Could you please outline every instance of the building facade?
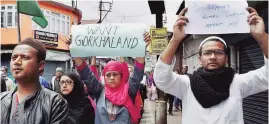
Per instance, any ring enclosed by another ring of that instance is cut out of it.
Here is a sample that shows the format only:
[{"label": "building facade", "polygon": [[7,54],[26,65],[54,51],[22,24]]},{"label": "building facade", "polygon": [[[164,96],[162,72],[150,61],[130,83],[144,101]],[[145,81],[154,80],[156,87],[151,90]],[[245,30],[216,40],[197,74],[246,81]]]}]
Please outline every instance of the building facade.
[{"label": "building facade", "polygon": [[[55,73],[55,69],[58,67],[62,67],[66,71],[70,70],[70,60],[69,51],[65,43],[67,40],[71,30],[71,26],[74,25],[79,24],[82,16],[82,12],[75,8],[54,1],[48,0],[50,1],[38,1],[39,6],[41,9],[48,22],[47,28],[42,28],[33,21],[32,22],[31,16],[20,14],[20,26],[21,38],[22,40],[28,37],[32,37],[41,41],[45,45],[47,49],[47,53],[44,73],[43,75],[47,81],[51,80]],[[0,2],[1,8],[1,31],[0,29],[1,37],[1,65],[9,66],[12,51],[18,42],[17,19],[17,8],[15,0],[5,0]]]}]

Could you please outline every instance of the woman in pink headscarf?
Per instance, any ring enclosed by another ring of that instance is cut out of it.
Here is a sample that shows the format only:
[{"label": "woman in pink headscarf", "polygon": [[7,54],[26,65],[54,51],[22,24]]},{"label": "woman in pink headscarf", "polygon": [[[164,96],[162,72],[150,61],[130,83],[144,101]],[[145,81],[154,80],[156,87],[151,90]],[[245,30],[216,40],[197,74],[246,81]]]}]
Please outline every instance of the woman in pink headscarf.
[{"label": "woman in pink headscarf", "polygon": [[[92,71],[88,68],[86,63],[83,59],[79,58],[75,58],[75,62],[78,71],[82,79],[86,85],[88,89],[88,94],[95,97],[97,100],[97,105],[95,117],[95,123],[98,124],[136,124],[141,117],[139,108],[135,106],[136,101],[135,98],[139,89],[140,83],[143,78],[144,71],[144,67],[145,57],[136,57],[135,65],[133,73],[129,77],[128,69],[127,71],[124,64],[116,61],[111,61],[106,64],[103,70],[102,74],[104,77],[105,84],[104,86],[97,80]],[[150,38],[148,33],[144,34],[144,39],[146,43],[147,47],[150,41]]]}]

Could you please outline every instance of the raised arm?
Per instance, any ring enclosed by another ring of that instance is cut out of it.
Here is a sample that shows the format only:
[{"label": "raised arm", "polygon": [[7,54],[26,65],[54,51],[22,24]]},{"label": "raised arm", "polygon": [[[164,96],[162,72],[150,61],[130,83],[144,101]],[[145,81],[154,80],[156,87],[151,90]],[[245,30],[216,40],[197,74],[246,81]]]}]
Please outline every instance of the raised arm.
[{"label": "raised arm", "polygon": [[241,94],[243,98],[263,91],[268,90],[268,35],[265,31],[265,27],[263,19],[258,15],[256,10],[254,8],[250,7],[247,8],[247,9],[250,13],[250,15],[248,17],[248,21],[250,25],[250,32],[251,34],[258,43],[264,54],[265,65],[259,69],[248,72],[249,73],[242,74],[238,76],[240,80],[241,83],[239,83]]},{"label": "raised arm", "polygon": [[162,53],[156,65],[154,73],[154,79],[156,86],[160,89],[165,92],[181,98],[183,93],[187,92],[187,88],[189,88],[189,78],[185,75],[179,75],[173,72],[173,68],[175,63],[175,59],[174,55],[180,42],[184,39],[186,35],[184,30],[184,26],[187,25],[188,20],[189,19],[183,15],[187,12],[187,8],[184,8],[179,14],[178,18],[173,27],[173,36],[172,38],[165,49]]},{"label": "raised arm", "polygon": [[137,61],[136,60],[134,70],[130,77],[128,82],[129,84],[129,94],[131,98],[135,98],[136,95],[138,90],[139,90],[140,84],[141,80],[142,82],[144,71],[144,63],[140,63]]},{"label": "raised arm", "polygon": [[160,57],[163,62],[167,64],[171,64],[172,63],[173,57],[176,51],[178,46],[182,40],[183,40],[186,35],[184,29],[184,25],[186,25],[188,21],[187,17],[184,16],[184,15],[187,10],[187,8],[184,8],[180,13],[176,22],[173,27],[173,36],[165,49],[162,54],[161,57]]},{"label": "raised arm", "polygon": [[261,49],[262,49],[263,52],[265,57],[268,59],[268,35],[265,30],[265,25],[263,19],[258,15],[256,10],[254,8],[250,7],[247,8],[247,9],[250,13],[250,15],[248,17],[248,22],[250,25],[250,32],[251,34],[254,38],[259,44]]},{"label": "raised arm", "polygon": [[81,80],[86,84],[88,90],[88,94],[92,95],[93,96],[98,99],[103,89],[103,87],[99,81],[98,79],[97,81],[97,79],[93,73],[88,67],[85,61],[81,58],[76,58],[74,59],[75,61],[76,67],[80,76]]},{"label": "raised arm", "polygon": [[[140,82],[141,82],[143,78],[144,72],[145,57],[136,57],[135,65],[134,70],[130,77],[128,83],[129,81],[129,93],[130,97],[134,99],[136,95],[138,90],[139,90]],[[149,33],[145,33],[144,36],[144,41],[146,42],[146,46],[144,47],[146,47],[150,44],[151,40]]]},{"label": "raised arm", "polygon": [[90,69],[94,74],[99,81],[100,81],[100,77],[97,70],[96,63],[96,56],[92,56],[94,57],[91,57],[91,60]]}]

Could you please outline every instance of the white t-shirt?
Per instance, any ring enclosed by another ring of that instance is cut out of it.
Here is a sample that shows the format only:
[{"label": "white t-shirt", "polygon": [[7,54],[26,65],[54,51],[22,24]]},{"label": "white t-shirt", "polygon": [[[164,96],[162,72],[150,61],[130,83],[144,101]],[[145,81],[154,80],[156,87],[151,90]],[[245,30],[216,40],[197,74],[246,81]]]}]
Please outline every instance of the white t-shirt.
[{"label": "white t-shirt", "polygon": [[230,86],[230,94],[229,98],[217,105],[213,106],[209,108],[203,108],[200,104],[196,99],[191,89],[189,76],[183,75],[179,75],[173,72],[172,72],[175,62],[175,56],[171,65],[166,64],[159,59],[156,65],[154,73],[154,77],[157,87],[163,91],[173,95],[177,97],[182,100],[183,107],[182,116],[182,124],[244,124],[243,115],[242,99],[248,96],[264,91],[268,89],[268,59],[265,59],[265,65],[259,69],[243,74],[235,74],[234,78]]}]

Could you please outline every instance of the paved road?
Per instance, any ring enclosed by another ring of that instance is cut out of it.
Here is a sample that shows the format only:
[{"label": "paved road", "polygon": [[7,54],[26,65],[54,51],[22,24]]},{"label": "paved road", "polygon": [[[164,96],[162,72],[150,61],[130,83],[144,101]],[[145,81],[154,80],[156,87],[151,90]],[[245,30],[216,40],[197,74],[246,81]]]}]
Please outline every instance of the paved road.
[{"label": "paved road", "polygon": [[[153,120],[152,120],[150,112],[152,107],[151,108],[152,104],[147,100],[145,100],[145,108],[144,106],[145,111],[141,120],[140,124],[154,124]],[[173,115],[171,116],[172,115],[167,115],[167,124],[181,124],[181,111],[177,112],[173,111]]]}]

